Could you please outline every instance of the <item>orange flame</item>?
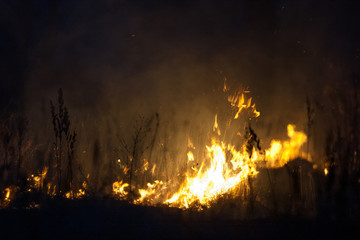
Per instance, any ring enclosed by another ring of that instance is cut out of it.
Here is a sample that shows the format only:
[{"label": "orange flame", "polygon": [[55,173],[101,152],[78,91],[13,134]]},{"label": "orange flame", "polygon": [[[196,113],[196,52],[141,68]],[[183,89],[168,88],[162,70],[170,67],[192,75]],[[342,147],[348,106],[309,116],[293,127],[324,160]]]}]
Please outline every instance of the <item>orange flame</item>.
[{"label": "orange flame", "polygon": [[122,179],[121,181],[117,181],[113,183],[113,192],[117,195],[122,198],[123,197],[125,197],[128,193],[129,192],[125,191],[125,187],[126,188],[130,185],[127,183],[123,183]]},{"label": "orange flame", "polygon": [[301,157],[307,160],[307,154],[301,151],[301,146],[307,141],[307,137],[305,133],[299,131],[295,131],[295,125],[288,124],[287,129],[287,133],[290,140],[282,142],[278,140],[272,140],[271,143],[270,149],[266,150],[265,152],[267,164],[268,167],[281,167],[285,165],[289,161],[297,157]]},{"label": "orange flame", "polygon": [[249,109],[253,116],[256,118],[260,116],[260,112],[256,110],[256,108],[255,104],[251,104],[252,98],[246,99],[244,94],[247,93],[248,93],[248,91],[240,92],[239,91],[234,94],[235,95],[230,95],[228,98],[228,102],[230,103],[232,107],[236,109],[236,113],[234,117],[234,119],[238,119],[238,118],[240,114],[243,109]]}]

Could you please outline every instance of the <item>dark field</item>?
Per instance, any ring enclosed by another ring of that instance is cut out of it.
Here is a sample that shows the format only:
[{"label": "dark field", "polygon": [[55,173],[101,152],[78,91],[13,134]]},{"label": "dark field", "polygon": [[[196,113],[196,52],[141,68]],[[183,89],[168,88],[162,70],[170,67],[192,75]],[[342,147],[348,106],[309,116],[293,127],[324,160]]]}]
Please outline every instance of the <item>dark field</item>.
[{"label": "dark field", "polygon": [[206,210],[201,212],[187,211],[165,207],[147,207],[131,205],[127,203],[110,199],[104,200],[85,199],[81,200],[47,200],[39,209],[4,209],[0,211],[0,216],[2,239],[12,239],[16,238],[27,239],[358,239],[360,223],[359,218],[341,221],[327,217],[306,218],[290,216],[281,216],[263,219],[248,220],[234,219],[230,218],[228,214]]}]

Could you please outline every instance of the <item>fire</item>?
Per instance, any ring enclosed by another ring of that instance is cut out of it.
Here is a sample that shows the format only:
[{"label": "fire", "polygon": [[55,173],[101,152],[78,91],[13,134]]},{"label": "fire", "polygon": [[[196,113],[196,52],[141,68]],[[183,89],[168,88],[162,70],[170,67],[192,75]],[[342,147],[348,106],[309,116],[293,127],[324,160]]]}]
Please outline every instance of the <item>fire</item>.
[{"label": "fire", "polygon": [[152,175],[154,175],[155,174],[156,164],[154,164],[151,170]]},{"label": "fire", "polygon": [[124,174],[127,175],[127,172],[131,169],[129,167],[125,167],[123,170]]},{"label": "fire", "polygon": [[129,187],[129,184],[127,183],[123,183],[122,179],[121,181],[118,181],[114,182],[112,188],[113,186],[113,192],[117,195],[122,198],[123,197],[125,197],[128,193],[129,192],[125,191],[126,190],[124,189]]},{"label": "fire", "polygon": [[5,199],[5,201],[9,201],[10,199],[10,195],[11,191],[10,188],[6,188],[5,191],[6,193],[4,201]]},{"label": "fire", "polygon": [[228,99],[228,101],[235,110],[236,108],[236,113],[234,117],[234,119],[238,119],[239,116],[243,109],[249,109],[252,114],[253,114],[255,118],[260,116],[260,112],[256,110],[255,102],[254,104],[251,103],[252,99],[253,98],[250,98],[246,99],[245,96],[246,93],[249,93],[249,91],[239,92],[241,91],[239,91],[234,94],[229,96]]},{"label": "fire", "polygon": [[[57,195],[57,185],[54,184],[50,182],[46,184],[46,187],[44,187],[44,181],[46,177],[48,171],[48,167],[45,167],[41,173],[37,174],[31,174],[27,179],[27,180],[29,184],[29,188],[26,190],[29,192],[36,191],[40,191],[44,190],[48,196],[49,196],[53,197]],[[86,181],[84,181],[79,189],[75,190],[76,189],[71,189],[71,190],[65,193],[65,197],[69,199],[72,199],[81,198],[85,196],[87,187]],[[90,175],[88,174],[86,178],[89,179]]]},{"label": "fire", "polygon": [[225,76],[224,79],[223,92],[229,91],[228,90],[228,88],[226,82],[227,84],[227,79]]},{"label": "fire", "polygon": [[85,192],[86,194],[85,190],[80,188],[80,189],[77,190],[79,191],[70,191],[65,194],[65,197],[69,199],[79,199],[85,196]]},{"label": "fire", "polygon": [[14,197],[15,192],[18,191],[19,188],[15,186],[10,186],[6,188],[1,192],[2,194],[0,198],[0,208],[4,208],[8,207]]},{"label": "fire", "polygon": [[[210,161],[210,167],[206,169],[203,161],[200,168],[194,176],[190,176],[186,172],[186,178],[179,190],[169,199],[164,202],[168,205],[183,208],[188,208],[195,203],[208,207],[211,203],[213,201],[225,193],[233,191],[239,186],[239,184],[249,177],[254,176],[258,173],[254,163],[258,160],[256,154],[251,158],[249,158],[247,153],[243,151],[238,151],[230,144],[226,146],[224,142],[219,143],[214,139],[212,139],[212,146],[206,146],[208,157]],[[226,158],[227,153],[231,154],[230,164]]]},{"label": "fire", "polygon": [[297,157],[301,157],[307,160],[307,154],[301,151],[301,146],[307,141],[307,137],[305,133],[299,131],[295,131],[296,126],[291,124],[287,125],[287,134],[290,139],[287,141],[272,140],[269,149],[265,151],[265,155],[268,167],[281,167],[285,165],[289,161]]},{"label": "fire", "polygon": [[220,128],[219,129],[217,118],[217,113],[215,116],[215,120],[213,128],[214,133],[216,130],[217,132],[217,133],[220,137],[221,133]]},{"label": "fire", "polygon": [[[129,183],[119,179],[112,184],[112,191],[114,195],[122,199],[127,199],[136,204],[147,204],[151,205],[162,204],[183,209],[194,207],[200,210],[209,207],[218,199],[225,194],[236,198],[242,190],[248,190],[251,186],[251,179],[256,178],[260,167],[275,168],[282,167],[295,157],[301,157],[310,161],[309,155],[302,151],[302,147],[307,140],[306,134],[296,130],[296,126],[292,124],[287,124],[287,135],[289,139],[283,141],[273,139],[270,143],[270,148],[261,151],[258,138],[249,126],[250,131],[246,133],[245,137],[237,130],[229,134],[230,125],[233,120],[227,122],[225,129],[220,129],[221,123],[217,114],[215,114],[212,132],[204,149],[196,147],[191,139],[187,135],[187,148],[182,157],[184,161],[183,172],[179,170],[176,176],[182,176],[178,182],[173,179],[169,180],[157,179],[155,173],[162,172],[162,165],[157,166],[150,157],[137,159],[142,163],[141,171],[133,171],[133,167],[117,158],[117,162],[124,176],[135,175],[141,173],[146,174],[144,178],[149,177],[156,180],[141,185],[133,181]],[[239,119],[241,114],[246,112],[246,121],[261,116],[251,97],[246,96],[250,91],[238,91],[227,97],[234,114],[230,119]],[[45,181],[46,187],[44,183],[49,168],[45,167],[42,172],[30,175],[27,179],[29,187],[26,191],[43,191],[49,196],[56,196],[59,192],[59,186]],[[71,199],[81,198],[86,196],[89,174],[79,188],[70,187],[70,191],[65,193],[65,197]],[[16,187],[10,186],[1,191],[0,207],[8,206],[17,191]],[[221,134],[235,136],[237,140],[236,145],[230,142]],[[229,92],[225,77],[223,92]],[[328,169],[324,168],[324,174],[328,175]],[[132,155],[128,160],[133,161]]]},{"label": "fire", "polygon": [[47,186],[47,195],[52,196],[56,196],[57,188],[57,186],[55,185],[50,184],[52,183],[48,183]]},{"label": "fire", "polygon": [[[69,199],[79,199],[83,198],[86,194],[87,185],[86,181],[83,181],[82,186],[82,188],[80,188],[76,191],[77,190],[72,189],[65,194],[65,197]],[[90,175],[88,173],[87,179],[89,179]]]},{"label": "fire", "polygon": [[32,174],[27,179],[27,180],[30,184],[30,186],[28,190],[30,193],[32,190],[36,190],[38,191],[42,188],[44,181],[45,178],[47,174],[49,168],[45,167],[42,172],[36,175]]},{"label": "fire", "polygon": [[148,163],[147,159],[144,159],[144,163],[143,167],[144,171],[147,171],[149,166],[149,161]]},{"label": "fire", "polygon": [[[138,190],[139,197],[132,201],[137,204],[163,204],[184,209],[189,208],[193,206],[198,209],[211,206],[212,203],[220,197],[225,194],[236,197],[239,192],[240,188],[247,188],[251,178],[257,177],[259,167],[268,167],[281,167],[291,160],[297,157],[301,157],[306,158],[307,154],[301,151],[301,147],[307,140],[307,136],[302,132],[295,130],[295,125],[289,124],[287,127],[287,133],[289,140],[284,141],[276,140],[272,140],[269,148],[262,152],[254,142],[258,141],[256,136],[251,136],[245,140],[241,147],[235,147],[235,145],[228,143],[224,140],[220,140],[221,133],[218,120],[218,116],[216,113],[213,128],[213,136],[209,145],[205,146],[205,159],[197,159],[193,152],[195,148],[189,136],[188,138],[187,164],[190,164],[183,175],[184,179],[177,187],[170,181],[165,182],[160,180],[156,180],[152,183],[147,183],[145,188]],[[249,93],[249,91],[243,91],[229,96],[227,100],[235,111],[234,119],[238,119],[241,112],[246,111],[249,119],[260,116],[260,112],[256,110],[255,103],[252,103],[252,98],[247,98],[245,94]],[[122,198],[126,198],[128,194],[127,189],[130,185],[121,181],[117,181],[113,183],[113,193]],[[145,172],[148,168],[148,162],[144,160],[144,166]],[[125,173],[129,170],[124,165],[123,170]],[[224,89],[229,90],[224,82]],[[236,132],[237,137],[242,135],[238,132]],[[152,175],[156,165],[154,164]]]},{"label": "fire", "polygon": [[189,163],[190,161],[194,161],[194,157],[192,152],[190,150],[187,154]]},{"label": "fire", "polygon": [[162,192],[166,187],[162,181],[155,180],[153,184],[149,183],[147,183],[147,188],[145,189],[139,189],[140,196],[141,197],[137,199],[136,198],[135,203],[137,203],[151,202],[157,199],[161,196]]}]

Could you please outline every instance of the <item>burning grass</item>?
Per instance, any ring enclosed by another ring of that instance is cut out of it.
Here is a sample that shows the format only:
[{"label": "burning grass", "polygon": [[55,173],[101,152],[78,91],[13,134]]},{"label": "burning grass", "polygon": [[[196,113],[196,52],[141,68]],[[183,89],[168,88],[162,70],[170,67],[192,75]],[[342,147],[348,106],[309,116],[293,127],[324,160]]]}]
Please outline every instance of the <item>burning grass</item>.
[{"label": "burning grass", "polygon": [[[100,198],[109,197],[136,205],[157,206],[175,208],[192,211],[221,211],[241,217],[263,216],[281,213],[299,214],[310,216],[316,215],[318,201],[323,201],[325,181],[334,177],[334,165],[327,163],[324,168],[312,162],[312,158],[309,152],[308,136],[293,124],[287,124],[287,139],[282,140],[272,139],[266,149],[252,125],[261,117],[259,112],[248,90],[231,92],[225,84],[223,93],[226,106],[211,118],[203,121],[210,127],[201,130],[206,133],[194,137],[187,133],[182,150],[171,151],[166,129],[161,129],[159,113],[149,118],[141,117],[135,123],[133,134],[130,138],[119,137],[119,146],[109,169],[108,178],[103,178],[100,184],[96,167],[92,175],[83,169],[76,157],[76,131],[70,129],[70,117],[60,90],[57,107],[51,103],[51,108],[55,139],[51,147],[48,161],[42,161],[38,170],[31,173],[19,171],[19,164],[9,165],[9,149],[11,144],[18,145],[18,154],[13,156],[21,162],[29,147],[23,147],[24,140],[8,139],[2,146],[6,151],[5,165],[9,170],[2,170],[4,181],[1,186],[0,208],[11,208],[21,202],[24,208],[38,208],[45,199],[64,199],[74,200],[91,198],[95,196]],[[99,161],[99,143],[95,139],[94,148],[94,165]],[[308,134],[312,124],[312,109],[308,102]],[[17,178],[11,180],[3,174],[10,176],[13,172]],[[328,149],[328,156],[334,156],[329,153],[335,149]],[[18,137],[24,137],[22,132]]]},{"label": "burning grass", "polygon": [[[218,121],[218,116],[216,113],[210,144],[206,145],[204,150],[203,158],[198,159],[194,156],[193,151],[200,146],[194,146],[190,137],[188,140],[188,148],[186,165],[188,166],[182,175],[182,181],[176,185],[172,180],[164,181],[159,179],[146,183],[146,188],[138,188],[138,198],[133,193],[131,198],[136,198],[132,200],[135,204],[145,204],[150,205],[163,204],[184,209],[194,208],[201,209],[208,208],[217,200],[224,195],[228,195],[234,198],[239,197],[239,193],[245,189],[251,193],[253,187],[251,184],[253,180],[257,176],[259,167],[275,168],[273,167],[281,167],[291,160],[297,157],[302,157],[306,159],[308,157],[301,149],[307,139],[306,135],[302,132],[295,130],[295,125],[289,124],[287,128],[289,140],[285,141],[273,140],[272,139],[270,149],[262,150],[260,146],[260,141],[254,131],[250,126],[250,120],[259,117],[260,113],[252,103],[252,99],[246,96],[250,91],[241,92],[237,90],[234,95],[230,95],[227,99],[230,104],[234,114],[232,120],[238,120],[242,113],[249,122],[244,135],[245,137],[238,147],[231,143],[226,141],[226,138],[222,137],[221,132],[225,132],[229,131],[229,126],[225,129],[220,129]],[[131,184],[121,181],[114,182],[113,187],[113,193],[121,199],[126,199],[132,191]],[[149,163],[145,158],[143,168],[147,171]],[[132,167],[135,156],[129,156]],[[124,166],[122,171],[126,174],[129,168]],[[229,88],[224,88],[227,92]]]},{"label": "burning grass", "polygon": [[[228,95],[227,99],[233,116],[224,124],[218,120],[218,114],[216,114],[209,143],[201,150],[201,146],[194,146],[192,139],[188,137],[188,150],[186,154],[185,169],[177,173],[178,179],[173,178],[169,180],[163,179],[155,174],[157,165],[143,157],[144,153],[151,148],[149,160],[154,149],[155,140],[159,125],[159,114],[156,115],[156,132],[149,146],[145,141],[150,132],[150,126],[154,120],[141,118],[131,143],[121,140],[122,145],[127,161],[117,160],[119,166],[122,172],[122,177],[118,175],[118,180],[112,183],[112,194],[119,199],[127,200],[135,204],[156,205],[160,204],[183,209],[194,209],[201,210],[210,207],[221,198],[225,196],[233,198],[249,198],[254,201],[253,182],[259,172],[259,168],[264,167],[271,168],[284,166],[287,162],[298,156],[306,157],[305,153],[300,150],[307,139],[304,133],[295,130],[295,125],[288,124],[288,141],[272,140],[269,149],[262,150],[260,146],[260,140],[250,125],[250,121],[259,117],[260,113],[252,102],[252,98],[248,96],[250,91],[236,91],[232,94],[228,94],[229,87],[224,87],[224,93]],[[63,100],[62,91],[59,89],[58,108],[51,101],[51,109],[55,138],[53,145],[54,152],[53,156],[54,162],[44,167],[42,171],[37,174],[31,174],[27,179],[25,190],[29,192],[38,192],[50,197],[65,197],[71,199],[82,198],[87,195],[89,174],[78,187],[74,187],[73,169],[74,165],[74,152],[76,137],[76,132],[70,133],[70,121],[69,114]],[[248,121],[245,133],[235,133],[244,138],[237,138],[237,142],[233,143],[223,135],[231,135],[231,121]],[[150,175],[153,181],[145,183],[145,187],[138,187],[138,183],[133,178],[139,175],[139,171],[145,176]],[[3,207],[8,205],[11,200],[10,195],[11,189],[6,187],[2,203]],[[143,158],[143,164],[139,168],[138,163]],[[52,175],[48,176],[51,169]],[[222,125],[226,129],[220,129]]]}]

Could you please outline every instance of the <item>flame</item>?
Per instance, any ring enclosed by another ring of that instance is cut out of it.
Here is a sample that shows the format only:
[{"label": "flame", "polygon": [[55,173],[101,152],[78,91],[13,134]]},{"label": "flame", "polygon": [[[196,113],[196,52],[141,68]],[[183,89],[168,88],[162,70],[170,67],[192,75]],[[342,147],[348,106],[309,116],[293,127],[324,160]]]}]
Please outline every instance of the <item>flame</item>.
[{"label": "flame", "polygon": [[151,170],[152,175],[154,175],[155,174],[156,164],[154,164]]},{"label": "flame", "polygon": [[[153,184],[149,183],[147,183],[147,188],[145,189],[139,189],[140,197],[141,198],[136,199],[135,202],[136,203],[150,202],[151,203],[154,199],[158,199],[161,195],[161,192],[164,188],[164,183],[161,181],[155,180]],[[166,189],[166,186],[165,187]]]},{"label": "flame", "polygon": [[217,133],[220,137],[221,133],[220,128],[219,128],[217,120],[217,115],[216,113],[215,118],[213,129],[214,132],[217,131]]},{"label": "flame", "polygon": [[227,78],[225,76],[224,78],[224,83],[223,88],[223,92],[225,92],[229,90],[226,83],[227,82]]},{"label": "flame", "polygon": [[325,176],[329,175],[328,174],[328,169],[326,168],[325,167],[324,172]]},{"label": "flame", "polygon": [[76,191],[70,190],[72,191],[67,192],[65,195],[66,198],[71,199],[79,199],[84,197],[86,193],[85,190],[80,188],[81,189],[79,189]]},{"label": "flame", "polygon": [[[76,190],[72,189],[65,194],[65,197],[69,199],[79,199],[83,198],[86,194],[87,184],[85,180],[82,184],[82,188],[80,188]],[[89,177],[89,173],[87,177],[88,179]]]},{"label": "flame", "polygon": [[65,197],[69,199],[79,199],[83,198],[86,194],[87,186],[87,181],[89,180],[90,176],[90,174],[88,174],[82,184],[80,189],[75,190],[75,189],[71,187],[71,190],[65,194]]},{"label": "flame", "polygon": [[10,200],[10,195],[11,191],[10,188],[6,188],[5,190],[6,194],[5,195],[5,199],[3,200],[8,201]]},{"label": "flame", "polygon": [[52,183],[48,183],[47,186],[47,195],[52,196],[56,196],[57,186],[55,185],[50,184]]},{"label": "flame", "polygon": [[44,167],[43,171],[40,173],[36,175],[32,174],[27,179],[30,184],[29,183],[29,187],[28,191],[31,192],[33,190],[40,191],[43,186],[44,180],[46,176],[48,171],[48,167]]},{"label": "flame", "polygon": [[301,151],[302,146],[307,140],[306,134],[300,131],[295,131],[296,126],[288,123],[287,128],[287,134],[290,139],[287,141],[272,140],[269,149],[265,151],[265,155],[268,167],[281,167],[285,165],[289,161],[297,157],[301,157],[305,159],[308,158],[306,153]]},{"label": "flame", "polygon": [[129,187],[129,184],[127,183],[123,183],[122,179],[121,181],[118,181],[114,182],[112,188],[113,186],[113,192],[117,195],[122,198],[123,197],[125,197],[128,193],[129,192],[125,191],[125,188]]},{"label": "flame", "polygon": [[190,161],[194,161],[194,157],[192,152],[190,150],[187,154],[189,163]]},{"label": "flame", "polygon": [[240,114],[243,109],[249,109],[251,114],[256,118],[260,116],[260,112],[256,110],[256,108],[255,104],[251,104],[252,99],[250,96],[250,98],[246,100],[244,93],[249,93],[249,91],[245,91],[243,92],[237,91],[234,95],[230,95],[228,98],[228,102],[230,103],[232,107],[236,109],[236,113],[234,117],[234,119],[238,119],[238,118]]},{"label": "flame", "polygon": [[148,163],[147,159],[144,159],[144,165],[143,163],[144,172],[148,170],[149,165],[149,161]]},{"label": "flame", "polygon": [[0,208],[4,208],[8,207],[12,200],[13,200],[15,193],[15,192],[19,190],[19,187],[15,186],[10,186],[6,188],[1,192],[0,204]]},{"label": "flame", "polygon": [[131,169],[129,167],[125,167],[123,170],[123,171],[126,176],[127,172]]}]

